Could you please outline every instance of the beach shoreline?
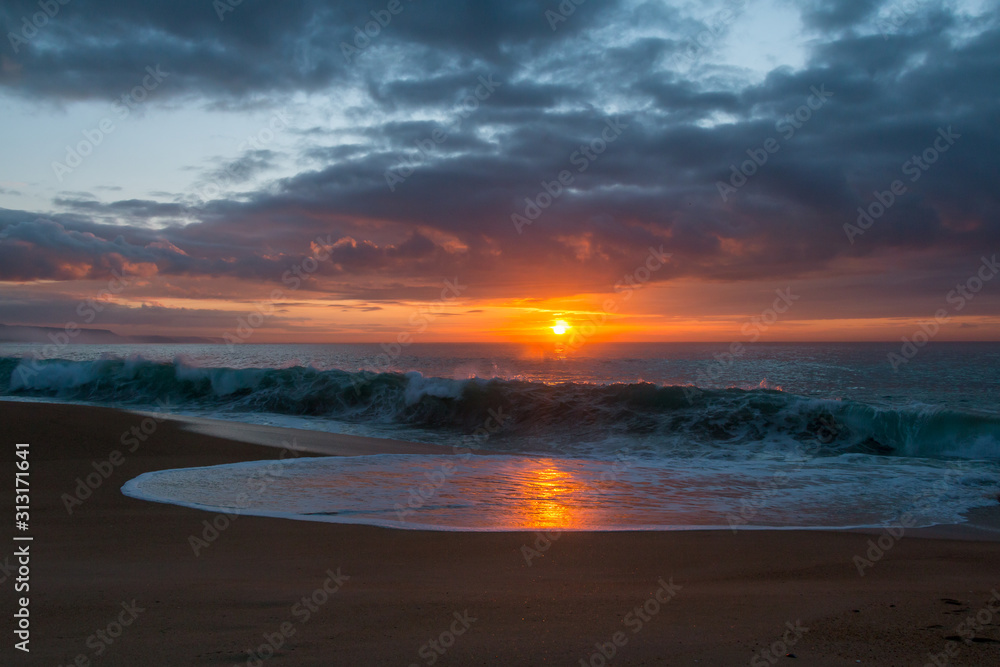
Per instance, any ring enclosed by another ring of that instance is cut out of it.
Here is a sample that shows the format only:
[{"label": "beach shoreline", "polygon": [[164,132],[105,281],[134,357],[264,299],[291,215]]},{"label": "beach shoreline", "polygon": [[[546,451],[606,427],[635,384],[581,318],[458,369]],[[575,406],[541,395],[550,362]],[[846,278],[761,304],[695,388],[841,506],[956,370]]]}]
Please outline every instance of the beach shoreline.
[{"label": "beach shoreline", "polygon": [[[119,664],[256,664],[272,646],[267,665],[358,664],[496,664],[579,664],[601,651],[614,651],[613,664],[749,664],[794,627],[807,627],[786,650],[813,665],[922,664],[951,647],[961,621],[985,608],[1000,585],[998,534],[978,528],[996,526],[993,508],[973,513],[972,524],[911,531],[882,550],[872,531],[711,531],[587,533],[496,533],[412,531],[242,516],[236,518],[124,497],[119,487],[144,472],[309,454],[442,453],[452,448],[250,425],[174,419],[89,406],[0,401],[7,436],[4,448],[12,473],[16,442],[31,444],[31,654],[3,647],[22,664]],[[1000,612],[976,634],[980,642],[959,644],[948,665],[1000,663]],[[14,576],[0,584],[12,608]],[[14,495],[8,487],[2,510],[12,516]],[[120,637],[102,632],[120,622]],[[93,489],[84,480],[95,473],[101,478]],[[627,615],[652,599],[646,613]],[[281,442],[298,441],[294,452]]]},{"label": "beach shoreline", "polygon": [[[454,447],[384,438],[380,438],[224,420],[184,415],[170,415],[166,418],[180,425],[183,430],[248,444],[280,449],[279,458],[283,459],[290,455],[343,456],[355,456],[381,454],[455,455]],[[963,523],[907,528],[907,536],[928,539],[949,539],[987,541],[1000,541],[1000,489],[998,489],[997,506],[972,508]],[[838,532],[850,532],[879,535],[885,530],[878,527],[820,529]],[[745,526],[741,530],[790,530],[785,528]],[[473,453],[479,456],[496,455],[500,452],[481,449]],[[162,418],[161,414],[137,410],[134,414]],[[730,530],[729,526],[713,528],[696,528],[693,530]],[[589,531],[594,532],[628,532],[626,528],[619,531]],[[818,530],[793,527],[791,530]],[[518,456],[543,456],[524,453]]]}]

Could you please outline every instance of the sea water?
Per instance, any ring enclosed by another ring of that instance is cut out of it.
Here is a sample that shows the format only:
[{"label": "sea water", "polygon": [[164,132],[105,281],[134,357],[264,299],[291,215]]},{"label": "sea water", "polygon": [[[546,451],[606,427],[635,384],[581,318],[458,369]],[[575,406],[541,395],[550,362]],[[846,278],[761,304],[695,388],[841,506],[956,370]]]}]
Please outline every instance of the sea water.
[{"label": "sea water", "polygon": [[704,527],[834,527],[955,523],[971,508],[996,504],[1000,483],[1000,343],[934,343],[902,365],[889,363],[894,344],[756,344],[733,356],[725,344],[591,344],[569,355],[554,346],[477,344],[389,346],[371,345],[198,345],[64,346],[51,358],[39,358],[38,345],[0,345],[0,395],[7,399],[64,401],[176,413],[443,444],[453,448],[454,456],[382,456],[308,459],[150,473],[126,485],[128,495],[210,509],[326,521],[451,530],[564,529],[670,529]]}]

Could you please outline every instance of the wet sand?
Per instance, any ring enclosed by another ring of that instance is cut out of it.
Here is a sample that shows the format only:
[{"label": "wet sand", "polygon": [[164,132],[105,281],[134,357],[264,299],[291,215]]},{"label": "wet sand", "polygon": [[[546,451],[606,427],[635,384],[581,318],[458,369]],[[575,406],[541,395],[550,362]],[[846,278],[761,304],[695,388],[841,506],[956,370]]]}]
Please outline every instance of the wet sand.
[{"label": "wet sand", "polygon": [[[1000,595],[988,606],[1000,586],[1000,542],[996,542],[997,511],[978,511],[971,526],[909,532],[882,551],[869,552],[880,533],[802,531],[712,531],[661,533],[455,533],[408,531],[241,516],[234,519],[195,510],[125,498],[118,489],[129,479],[152,470],[277,458],[288,442],[309,455],[438,452],[436,446],[261,427],[152,420],[149,416],[93,407],[1,402],[7,472],[2,512],[13,518],[15,442],[30,442],[31,492],[30,592],[16,593],[14,541],[0,555],[6,642],[1,651],[7,665],[258,665],[278,645],[267,665],[581,665],[768,665],[925,665],[933,653],[946,665],[1000,665]],[[31,628],[30,655],[13,649],[15,598],[30,597]],[[95,465],[108,474],[84,500],[65,506]],[[952,639],[970,627],[976,642],[960,643]],[[855,557],[870,559],[862,578]]]}]

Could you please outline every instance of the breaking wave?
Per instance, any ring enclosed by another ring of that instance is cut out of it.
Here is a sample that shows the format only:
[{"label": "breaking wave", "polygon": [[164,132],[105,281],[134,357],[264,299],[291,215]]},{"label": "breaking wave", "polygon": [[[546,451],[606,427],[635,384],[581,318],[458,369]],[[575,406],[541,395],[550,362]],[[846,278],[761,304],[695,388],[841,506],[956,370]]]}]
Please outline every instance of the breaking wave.
[{"label": "breaking wave", "polygon": [[265,413],[319,418],[341,422],[434,430],[455,435],[471,433],[490,421],[503,421],[503,429],[482,446],[493,449],[522,451],[564,445],[581,454],[624,443],[638,453],[729,458],[806,450],[821,457],[851,453],[934,458],[1000,459],[1000,418],[921,405],[887,407],[846,400],[806,397],[770,389],[700,389],[690,386],[661,386],[647,383],[602,385],[581,383],[550,384],[498,378],[453,380],[410,373],[351,372],[300,367],[275,369],[199,367],[177,360],[169,364],[137,358],[83,361],[49,360],[42,362],[6,357],[0,359],[0,393],[6,396],[44,398],[148,409],[164,404],[177,411],[224,411],[228,413]]}]

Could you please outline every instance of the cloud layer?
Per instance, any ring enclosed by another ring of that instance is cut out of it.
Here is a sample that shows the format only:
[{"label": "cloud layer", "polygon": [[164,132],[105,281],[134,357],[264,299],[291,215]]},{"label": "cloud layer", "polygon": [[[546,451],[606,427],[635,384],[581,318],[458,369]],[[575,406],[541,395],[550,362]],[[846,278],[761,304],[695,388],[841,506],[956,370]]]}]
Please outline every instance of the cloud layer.
[{"label": "cloud layer", "polygon": [[[225,185],[205,202],[194,193],[120,201],[67,192],[42,211],[0,209],[0,281],[96,279],[126,269],[160,280],[225,277],[268,285],[318,251],[331,258],[309,277],[311,289],[371,300],[378,286],[417,287],[459,274],[486,298],[511,298],[602,291],[641,262],[651,246],[673,254],[670,265],[652,280],[753,281],[842,276],[844,290],[825,295],[847,317],[857,274],[888,270],[918,280],[930,270],[960,272],[983,252],[1000,247],[999,99],[1000,17],[995,9],[983,14],[952,3],[921,3],[915,14],[879,2],[766,3],[736,0],[691,13],[659,2],[588,2],[556,20],[560,4],[523,1],[356,3],[243,3],[219,15],[210,2],[157,1],[131,5],[96,0],[73,0],[25,43],[4,44],[0,91],[12,100],[49,105],[118,97],[135,85],[136,63],[160,64],[172,75],[161,102],[231,110],[247,105],[278,109],[291,95],[306,94],[335,106],[343,124],[296,126],[292,171],[269,172],[281,157],[275,147],[248,147],[234,161],[203,177]],[[744,26],[770,22],[794,21],[804,53],[802,66],[745,67],[757,54],[733,39]],[[0,7],[0,30],[18,35],[39,4],[15,1]],[[881,198],[884,211],[858,232],[844,229]],[[895,180],[904,187],[886,206]],[[928,286],[929,299],[948,286]]]}]

